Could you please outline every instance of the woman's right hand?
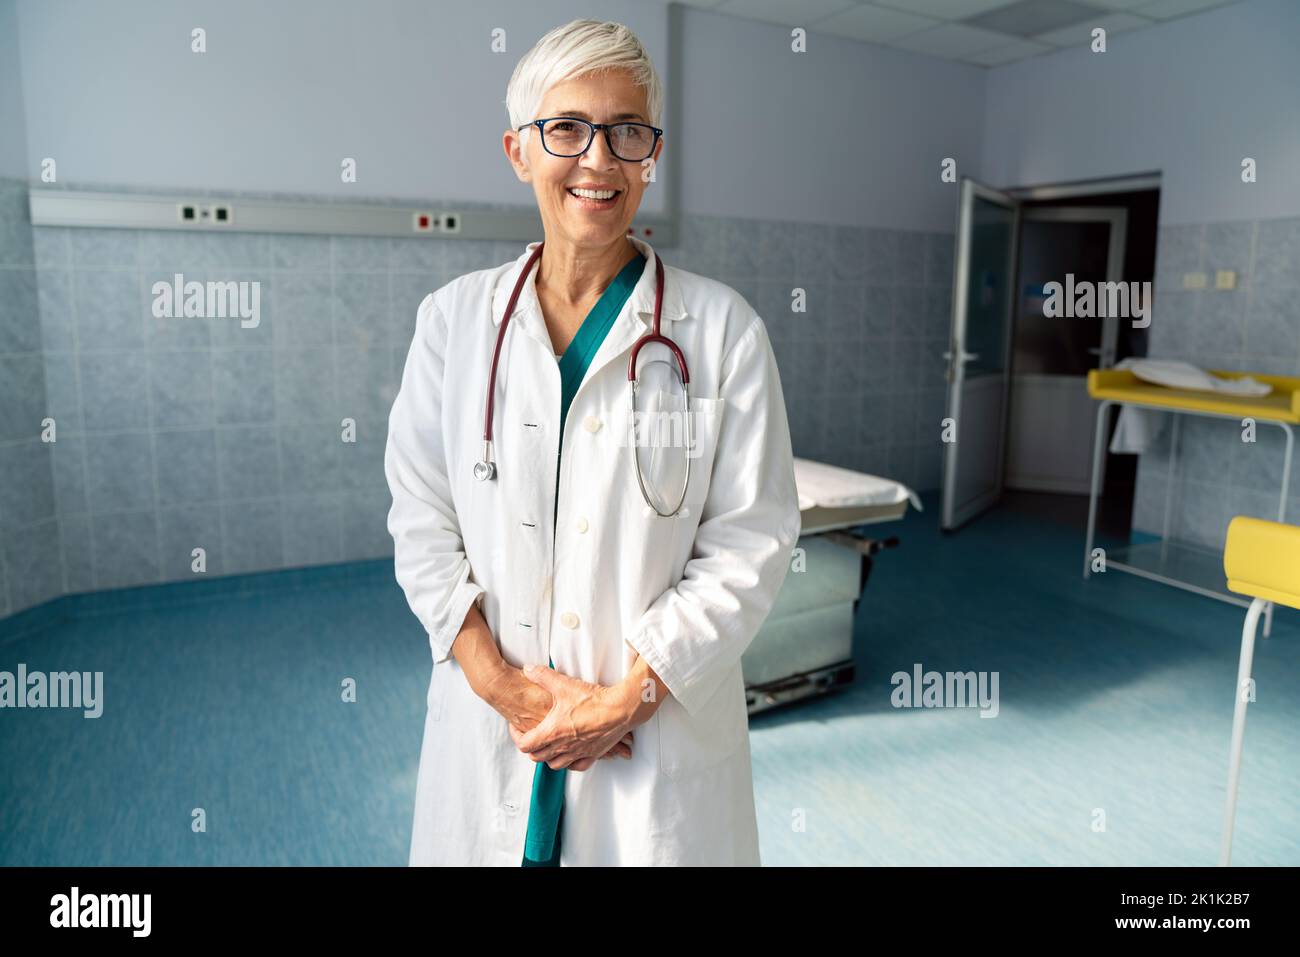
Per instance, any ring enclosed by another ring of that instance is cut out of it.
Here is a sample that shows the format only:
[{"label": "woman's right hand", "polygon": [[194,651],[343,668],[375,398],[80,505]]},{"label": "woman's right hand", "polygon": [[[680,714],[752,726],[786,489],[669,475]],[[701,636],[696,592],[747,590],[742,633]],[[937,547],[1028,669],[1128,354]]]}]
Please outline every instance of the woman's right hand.
[{"label": "woman's right hand", "polygon": [[[486,691],[485,700],[504,718],[521,732],[530,730],[543,720],[552,707],[552,697],[550,692],[525,677],[521,669],[505,665]],[[601,757],[605,758],[622,757],[630,759],[631,753],[632,733],[630,732]],[[586,770],[593,762],[589,760],[569,766],[573,770]]]}]

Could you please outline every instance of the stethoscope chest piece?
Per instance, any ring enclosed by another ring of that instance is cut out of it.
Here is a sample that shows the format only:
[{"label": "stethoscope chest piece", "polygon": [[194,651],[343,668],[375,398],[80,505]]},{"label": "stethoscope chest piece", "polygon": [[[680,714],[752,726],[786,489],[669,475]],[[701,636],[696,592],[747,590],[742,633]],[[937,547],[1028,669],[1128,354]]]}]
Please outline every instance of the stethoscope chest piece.
[{"label": "stethoscope chest piece", "polygon": [[479,481],[486,481],[495,478],[495,464],[484,461],[478,461],[473,468],[473,474],[475,479]]}]

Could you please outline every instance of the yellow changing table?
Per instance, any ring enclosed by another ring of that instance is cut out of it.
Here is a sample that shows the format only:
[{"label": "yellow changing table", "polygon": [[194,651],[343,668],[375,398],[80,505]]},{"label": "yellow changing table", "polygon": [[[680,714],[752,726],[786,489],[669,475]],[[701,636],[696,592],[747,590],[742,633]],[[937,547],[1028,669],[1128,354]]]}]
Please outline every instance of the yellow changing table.
[{"label": "yellow changing table", "polygon": [[[1300,378],[1215,370],[1211,374],[1226,378],[1250,377],[1274,386],[1268,396],[1252,397],[1169,388],[1142,382],[1128,369],[1090,370],[1087,385],[1090,396],[1099,401],[1093,451],[1089,511],[1084,560],[1084,579],[1090,578],[1099,489],[1104,462],[1109,409],[1126,405],[1174,413],[1162,534],[1160,541],[1129,545],[1106,556],[1105,568],[1124,571],[1248,608],[1250,602],[1224,588],[1221,553],[1170,540],[1174,478],[1178,450],[1179,428],[1183,414],[1242,421],[1247,418],[1281,428],[1285,435],[1285,450],[1277,522],[1285,522],[1294,446],[1293,426],[1300,423]],[[1270,633],[1273,607],[1270,602],[1265,609],[1264,636]]]}]

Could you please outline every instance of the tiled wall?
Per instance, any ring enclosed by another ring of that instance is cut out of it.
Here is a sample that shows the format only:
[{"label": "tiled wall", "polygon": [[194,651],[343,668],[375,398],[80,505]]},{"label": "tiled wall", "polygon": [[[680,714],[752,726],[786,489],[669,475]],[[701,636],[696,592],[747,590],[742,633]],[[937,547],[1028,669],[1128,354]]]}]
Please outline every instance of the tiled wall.
[{"label": "tiled wall", "polygon": [[[894,478],[923,491],[939,487],[942,448],[940,432],[945,400],[944,362],[951,319],[953,235],[774,222],[686,217],[678,262],[685,268],[721,279],[742,293],[765,320],[778,359],[796,455]],[[807,312],[792,312],[792,290],[806,291]]]},{"label": "tiled wall", "polygon": [[[5,192],[7,215],[22,224],[2,280],[10,284],[0,336],[5,373],[0,459],[8,612],[59,594],[191,578],[191,549],[205,548],[208,576],[391,555],[386,519],[390,498],[381,466],[387,419],[423,295],[459,274],[513,259],[523,250],[520,243],[29,227],[20,183]],[[661,250],[667,262],[730,283],[747,298],[767,321],[782,372],[796,454],[894,477],[922,489],[938,486],[943,352],[947,333],[952,245],[948,235],[693,217],[685,222],[679,248]],[[186,280],[260,281],[261,317],[257,328],[243,328],[237,319],[159,319],[151,316],[152,285],[181,272]],[[49,446],[33,438],[45,414],[57,420],[57,441]],[[357,443],[340,441],[342,418],[357,421]],[[792,312],[792,290],[805,290],[807,312]]]},{"label": "tiled wall", "polygon": [[[1182,359],[1201,367],[1300,376],[1300,218],[1165,227],[1160,230],[1157,254],[1156,292],[1151,329],[1151,356]],[[1167,480],[1170,428],[1140,462],[1134,527],[1157,535],[1162,529],[1166,492],[1173,493],[1172,537],[1218,549],[1223,545],[1227,524],[1233,515],[1244,514],[1275,520],[1281,481],[1284,439],[1278,428],[1260,424],[1255,444],[1243,443],[1241,422],[1184,416],[1172,491]],[[1300,523],[1299,470],[1293,476],[1287,520]],[[1236,270],[1238,286],[1229,292],[1212,288],[1217,270]],[[1184,290],[1185,273],[1207,272],[1210,289]],[[1300,467],[1300,447],[1295,465]]]},{"label": "tiled wall", "polygon": [[55,497],[52,482],[50,446],[40,440],[41,422],[47,413],[41,332],[37,306],[37,278],[34,266],[32,232],[28,215],[26,186],[20,181],[0,180],[0,615],[37,604],[62,593],[62,571]]}]

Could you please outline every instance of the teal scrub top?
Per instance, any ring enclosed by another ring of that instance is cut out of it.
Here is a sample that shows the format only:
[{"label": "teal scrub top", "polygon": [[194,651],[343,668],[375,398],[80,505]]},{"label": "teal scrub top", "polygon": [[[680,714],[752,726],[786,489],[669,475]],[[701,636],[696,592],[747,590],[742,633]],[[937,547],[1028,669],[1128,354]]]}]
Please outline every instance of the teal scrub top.
[{"label": "teal scrub top", "polygon": [[[628,262],[603,293],[558,361],[561,375],[561,398],[560,435],[561,455],[565,423],[569,406],[584,377],[589,365],[643,273],[646,257],[639,252]],[[559,866],[561,832],[566,769],[552,769],[544,762],[537,762],[535,770],[522,866]],[[558,516],[559,480],[559,454],[557,454],[556,511]]]}]

